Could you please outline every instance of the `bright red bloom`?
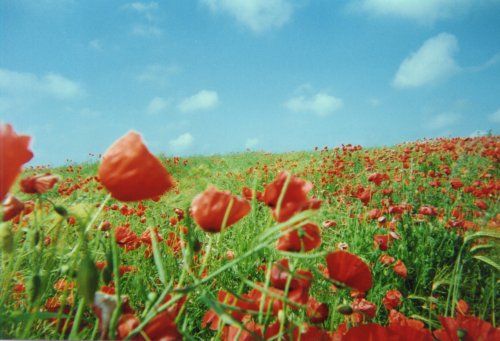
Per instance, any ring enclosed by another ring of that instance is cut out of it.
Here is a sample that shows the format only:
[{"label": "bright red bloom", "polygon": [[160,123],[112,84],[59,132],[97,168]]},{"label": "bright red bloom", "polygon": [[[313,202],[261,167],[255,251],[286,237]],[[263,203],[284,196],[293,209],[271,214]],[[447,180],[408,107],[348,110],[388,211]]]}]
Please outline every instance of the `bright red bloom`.
[{"label": "bright red bloom", "polygon": [[374,247],[375,249],[378,248],[382,251],[387,251],[389,244],[389,242],[390,240],[388,235],[375,235],[374,238]]},{"label": "bright red bloom", "polygon": [[476,199],[474,203],[478,208],[482,210],[486,210],[488,209],[488,205],[481,199]]},{"label": "bright red bloom", "polygon": [[428,216],[436,216],[437,214],[437,210],[435,207],[428,205],[424,205],[419,208],[418,213],[421,214]]},{"label": "bright red bloom", "polygon": [[318,226],[312,223],[307,223],[292,231],[287,232],[278,239],[276,248],[283,251],[302,252],[300,251],[306,252],[315,249],[321,245],[321,234],[320,230]]},{"label": "bright red bloom", "polygon": [[[444,328],[434,331],[434,336],[441,341],[456,341],[499,340],[500,338],[500,329],[494,327],[488,322],[473,316],[467,316],[459,315],[455,318],[438,316],[438,318]],[[459,334],[463,335],[460,339]]]},{"label": "bright red bloom", "polygon": [[25,206],[23,202],[19,201],[17,198],[12,195],[7,195],[6,199],[3,202],[3,206],[2,204],[3,210],[2,219],[4,222],[12,219],[22,212],[23,211]]},{"label": "bright red bloom", "polygon": [[458,189],[462,187],[463,187],[463,183],[461,179],[457,178],[455,178],[450,180],[450,184],[453,189]]},{"label": "bright red bloom", "polygon": [[325,303],[321,303],[317,301],[311,297],[310,296],[307,302],[306,311],[306,313],[307,317],[314,323],[321,323],[327,320],[329,313],[329,309],[327,304]]},{"label": "bright red bloom", "polygon": [[34,176],[30,176],[21,180],[20,184],[22,192],[30,194],[41,194],[46,192],[54,187],[54,186],[61,178],[57,175],[53,175],[47,172],[46,174]]},{"label": "bright red bloom", "polygon": [[327,332],[315,326],[304,323],[303,325],[293,330],[293,340],[308,340],[325,341],[329,341],[330,337],[328,336]]},{"label": "bright red bloom", "polygon": [[248,214],[251,210],[251,206],[248,201],[239,197],[233,195],[228,191],[219,191],[214,187],[209,187],[203,192],[197,195],[193,200],[191,206],[191,212],[194,219],[199,226],[206,232],[218,232],[222,229],[223,221],[229,206],[231,205],[229,213],[227,215],[226,228],[234,224]]},{"label": "bright red bloom", "polygon": [[368,180],[368,181],[372,182],[378,186],[379,185],[384,181],[387,180],[389,180],[389,176],[387,174],[383,174],[379,173],[376,172],[369,175]]},{"label": "bright red bloom", "polygon": [[390,311],[392,309],[396,308],[401,302],[402,295],[398,290],[394,289],[392,290],[388,290],[385,295],[385,296],[382,301],[385,308]]},{"label": "bright red bloom", "polygon": [[336,221],[332,220],[325,220],[324,222],[323,220],[322,227],[325,229],[332,227],[338,226],[337,225]]},{"label": "bright red bloom", "polygon": [[[289,264],[288,259],[283,259],[274,263],[271,270],[271,284],[276,288],[281,289],[285,289],[288,278],[290,275]],[[291,289],[295,289],[299,287],[306,288],[308,289],[310,287],[312,279],[312,275],[309,271],[303,270],[297,270],[292,276],[289,287]]]},{"label": "bright red bloom", "polygon": [[429,341],[433,341],[432,333],[428,330],[423,328],[415,328],[411,326],[395,325],[390,325],[387,329],[391,336],[392,340],[404,341],[408,340]]},{"label": "bright red bloom", "polygon": [[370,318],[374,318],[376,314],[376,312],[377,306],[373,303],[363,298],[357,298],[353,300],[352,304],[352,308],[354,312],[359,312],[366,316]]},{"label": "bright red bloom", "polygon": [[389,334],[388,330],[384,327],[377,324],[371,323],[369,324],[364,324],[350,328],[344,335],[342,338],[342,341],[361,341],[359,340],[369,341],[394,340],[389,338]]},{"label": "bright red bloom", "polygon": [[425,326],[423,322],[418,320],[408,318],[403,314],[394,309],[391,309],[389,315],[389,322],[390,326],[398,325],[411,327],[414,329],[418,329],[425,330]]},{"label": "bright red bloom", "polygon": [[396,274],[403,278],[407,278],[408,271],[405,265],[401,260],[397,260],[393,265],[393,269]]},{"label": "bright red bloom", "polygon": [[466,301],[465,301],[462,299],[460,299],[455,307],[455,311],[457,314],[458,315],[467,315],[469,312],[470,308]]},{"label": "bright red bloom", "polygon": [[0,124],[0,201],[3,201],[7,193],[20,173],[22,165],[26,163],[32,159],[33,155],[32,151],[29,150],[30,136],[22,135],[17,135],[10,124]]},{"label": "bright red bloom", "polygon": [[[277,222],[283,222],[289,219],[296,213],[309,209],[320,209],[321,201],[317,199],[311,199],[307,197],[307,195],[313,187],[311,182],[305,181],[282,170],[278,175],[274,181],[267,185],[260,200],[273,209],[273,215]],[[288,184],[283,195],[281,194],[289,177]],[[282,198],[281,204],[278,208],[278,202],[281,196]]]},{"label": "bright red bloom", "polygon": [[395,262],[395,258],[387,254],[384,254],[379,257],[379,261],[382,265],[386,265],[386,266],[390,265]]},{"label": "bright red bloom", "polygon": [[342,283],[352,288],[365,292],[369,290],[372,286],[372,275],[369,267],[357,256],[345,251],[334,251],[326,256],[326,260],[329,274],[329,277],[334,280]]},{"label": "bright red bloom", "polygon": [[139,237],[130,229],[128,225],[120,226],[115,228],[116,241],[119,246],[124,248],[128,251],[130,251],[138,248],[141,243]]},{"label": "bright red bloom", "polygon": [[173,181],[166,169],[158,159],[153,155],[149,151],[142,141],[141,137],[138,133],[131,131],[113,143],[104,154],[98,171],[98,175],[102,184],[111,194],[116,199],[122,201],[137,201],[145,199],[151,199],[161,195],[173,187]]}]

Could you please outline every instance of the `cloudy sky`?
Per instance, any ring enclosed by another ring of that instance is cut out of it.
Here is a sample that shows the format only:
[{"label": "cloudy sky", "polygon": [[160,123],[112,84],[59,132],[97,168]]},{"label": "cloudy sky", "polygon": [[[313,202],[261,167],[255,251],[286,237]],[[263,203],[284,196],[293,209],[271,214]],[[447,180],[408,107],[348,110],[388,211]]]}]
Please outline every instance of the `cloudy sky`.
[{"label": "cloudy sky", "polygon": [[108,0],[0,0],[0,121],[12,123],[17,132],[33,135],[34,164],[60,165],[68,161],[89,160],[89,153],[100,154],[116,139],[131,129],[139,131],[152,151],[169,155],[191,155],[235,152],[247,149],[271,151],[311,150],[316,146],[336,146],[349,143],[371,147],[440,136],[469,136],[500,129],[500,0],[200,0],[131,2]]}]

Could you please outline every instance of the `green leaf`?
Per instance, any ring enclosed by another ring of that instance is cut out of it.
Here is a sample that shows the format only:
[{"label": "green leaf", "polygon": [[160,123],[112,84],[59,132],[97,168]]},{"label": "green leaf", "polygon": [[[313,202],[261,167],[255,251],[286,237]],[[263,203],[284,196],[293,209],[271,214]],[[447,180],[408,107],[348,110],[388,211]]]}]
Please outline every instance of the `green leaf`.
[{"label": "green leaf", "polygon": [[496,271],[500,271],[500,265],[490,258],[485,256],[477,255],[472,257],[476,259],[477,259],[493,267]]}]

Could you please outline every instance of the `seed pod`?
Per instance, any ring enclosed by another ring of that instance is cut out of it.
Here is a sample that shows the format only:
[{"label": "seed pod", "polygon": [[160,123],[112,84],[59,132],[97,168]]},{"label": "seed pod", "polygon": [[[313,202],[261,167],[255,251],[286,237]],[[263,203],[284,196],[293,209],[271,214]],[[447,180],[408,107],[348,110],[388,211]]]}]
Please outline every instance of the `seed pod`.
[{"label": "seed pod", "polygon": [[3,252],[7,253],[11,253],[13,249],[13,245],[14,241],[13,234],[9,224],[5,223],[1,223],[3,224],[0,224],[0,248]]},{"label": "seed pod", "polygon": [[42,292],[42,280],[40,275],[39,274],[35,274],[32,278],[31,283],[31,302],[35,302],[38,298],[39,296]]},{"label": "seed pod", "polygon": [[66,208],[62,206],[58,205],[54,205],[53,207],[57,214],[58,214],[63,217],[66,217],[68,214],[68,212]]},{"label": "seed pod", "polygon": [[98,288],[99,274],[95,264],[93,260],[87,255],[84,258],[80,264],[77,277],[77,281],[79,285],[79,292],[81,296],[85,299],[87,303],[92,303],[94,299],[94,295]]},{"label": "seed pod", "polygon": [[337,310],[338,312],[344,315],[351,315],[353,312],[352,306],[345,304],[337,306]]}]

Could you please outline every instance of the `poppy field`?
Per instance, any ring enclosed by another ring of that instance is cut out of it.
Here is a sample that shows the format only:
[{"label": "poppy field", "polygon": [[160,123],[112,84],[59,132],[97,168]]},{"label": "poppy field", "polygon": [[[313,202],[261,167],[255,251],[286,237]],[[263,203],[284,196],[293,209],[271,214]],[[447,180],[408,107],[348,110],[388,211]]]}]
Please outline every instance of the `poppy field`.
[{"label": "poppy field", "polygon": [[317,147],[310,151],[279,154],[249,152],[219,156],[171,157],[152,155],[139,133],[129,132],[87,162],[59,167],[25,166],[33,157],[30,138],[7,123],[0,125],[0,194],[2,201],[0,295],[0,339],[237,340],[437,340],[446,341],[499,340],[497,291],[500,266],[500,205],[500,137],[442,138],[410,142],[390,147],[368,148],[347,144],[340,147]]}]

